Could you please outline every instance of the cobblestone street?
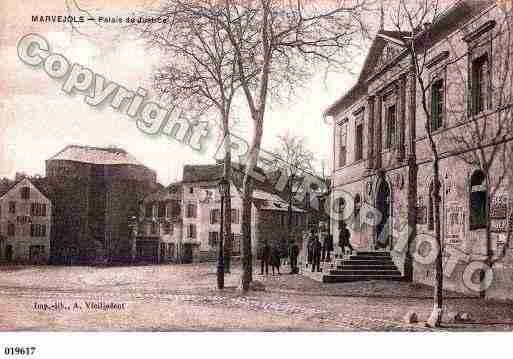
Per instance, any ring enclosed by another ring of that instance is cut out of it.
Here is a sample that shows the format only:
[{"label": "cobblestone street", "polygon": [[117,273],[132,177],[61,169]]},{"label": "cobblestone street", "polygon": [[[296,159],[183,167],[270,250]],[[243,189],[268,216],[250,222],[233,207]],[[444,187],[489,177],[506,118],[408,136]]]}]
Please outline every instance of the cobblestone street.
[{"label": "cobblestone street", "polygon": [[[242,295],[238,289],[239,269],[236,263],[231,274],[226,276],[226,289],[220,292],[215,289],[215,263],[205,264],[116,267],[4,267],[0,269],[0,330],[127,330],[167,331],[172,330],[254,330],[341,331],[368,330],[395,331],[416,331],[429,330],[423,326],[432,308],[432,288],[409,283],[372,281],[337,284],[322,284],[300,275],[263,276],[255,275],[255,279],[263,282],[266,290]],[[511,330],[513,326],[513,304],[487,301],[446,292],[446,311],[466,311],[472,315],[471,322],[463,324],[446,323],[446,330]],[[86,302],[123,304],[125,309],[87,309]],[[418,314],[421,323],[409,325],[402,322],[402,318],[410,309]],[[35,309],[36,305],[60,303],[69,309]]]}]

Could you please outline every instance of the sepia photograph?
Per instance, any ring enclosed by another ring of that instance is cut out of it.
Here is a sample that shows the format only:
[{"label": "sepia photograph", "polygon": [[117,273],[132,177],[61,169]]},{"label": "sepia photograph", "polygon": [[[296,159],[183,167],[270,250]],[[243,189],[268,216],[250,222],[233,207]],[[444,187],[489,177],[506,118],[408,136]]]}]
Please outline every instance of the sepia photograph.
[{"label": "sepia photograph", "polygon": [[[84,340],[99,344],[113,334],[125,357],[168,356],[138,352],[137,345],[156,347],[168,341],[188,343],[185,350],[172,355],[214,355],[205,348],[235,347],[240,352],[267,346],[276,356],[361,355],[373,338],[379,338],[373,356],[396,351],[384,343],[408,341],[413,351],[419,338],[441,339],[441,332],[481,344],[489,332],[501,332],[503,346],[513,329],[513,4],[512,0],[3,0],[0,4],[0,353],[4,357],[53,357],[56,335],[85,356],[116,357],[116,353],[89,352]],[[326,346],[321,354],[300,350],[306,338],[313,338],[308,350]]]}]

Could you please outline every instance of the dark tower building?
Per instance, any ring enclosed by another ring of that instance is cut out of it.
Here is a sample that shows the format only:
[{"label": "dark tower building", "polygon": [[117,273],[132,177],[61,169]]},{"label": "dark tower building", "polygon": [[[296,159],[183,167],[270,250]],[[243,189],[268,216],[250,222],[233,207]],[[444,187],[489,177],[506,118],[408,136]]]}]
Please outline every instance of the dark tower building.
[{"label": "dark tower building", "polygon": [[129,230],[129,219],[137,215],[139,203],[148,194],[157,189],[156,173],[143,165],[123,149],[110,147],[104,148],[70,145],[46,161],[46,181],[51,189],[51,198],[54,203],[54,227],[51,238],[51,259],[52,263],[69,264],[82,263],[86,264],[101,263],[130,262],[131,258],[131,236]]}]

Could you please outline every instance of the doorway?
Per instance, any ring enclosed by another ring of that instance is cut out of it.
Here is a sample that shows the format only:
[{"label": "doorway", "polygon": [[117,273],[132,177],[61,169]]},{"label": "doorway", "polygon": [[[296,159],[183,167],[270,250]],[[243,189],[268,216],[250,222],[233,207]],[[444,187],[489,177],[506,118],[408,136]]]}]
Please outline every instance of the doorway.
[{"label": "doorway", "polygon": [[12,245],[7,245],[5,251],[5,257],[7,262],[12,262],[13,258],[13,252]]},{"label": "doorway", "polygon": [[376,196],[376,208],[382,216],[380,221],[376,227],[375,234],[375,250],[391,249],[391,193],[389,184],[383,179],[380,182]]}]

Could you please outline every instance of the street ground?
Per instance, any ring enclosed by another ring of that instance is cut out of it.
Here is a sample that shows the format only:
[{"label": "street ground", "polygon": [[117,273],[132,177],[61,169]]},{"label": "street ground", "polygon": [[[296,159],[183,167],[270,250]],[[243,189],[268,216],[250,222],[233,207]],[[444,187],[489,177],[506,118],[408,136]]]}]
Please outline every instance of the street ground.
[{"label": "street ground", "polygon": [[[301,275],[253,276],[265,285],[265,290],[244,295],[238,290],[240,270],[240,263],[235,263],[232,273],[226,275],[226,290],[216,290],[215,262],[203,264],[112,267],[90,267],[28,266],[0,267],[0,331],[69,331],[123,331],[226,330],[305,331],[420,331],[431,330],[423,326],[432,308],[432,288],[412,283],[379,281],[327,284],[320,283]],[[446,323],[445,330],[466,330],[501,331],[513,329],[513,303],[486,301],[453,293],[446,293],[446,311],[464,311],[471,314],[472,322],[461,324]],[[125,308],[104,310],[87,308],[86,302],[114,303]],[[409,311],[417,312],[420,324],[404,324],[402,318]],[[55,303],[68,309],[40,309],[43,304],[50,306]]]}]

